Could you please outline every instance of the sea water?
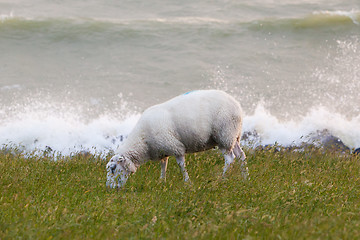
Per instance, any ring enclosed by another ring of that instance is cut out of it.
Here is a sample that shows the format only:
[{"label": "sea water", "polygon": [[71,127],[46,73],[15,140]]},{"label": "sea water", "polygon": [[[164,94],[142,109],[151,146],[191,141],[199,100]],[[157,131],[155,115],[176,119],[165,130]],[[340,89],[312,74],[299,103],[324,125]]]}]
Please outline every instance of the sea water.
[{"label": "sea water", "polygon": [[350,148],[360,148],[360,5],[358,1],[322,0],[248,0],[150,1],[118,0],[96,1],[0,0],[0,146],[20,146],[26,151],[51,149],[65,156],[82,150],[97,153],[113,151],[124,140],[136,123],[144,109],[178,95],[198,89],[222,89],[233,95],[242,105],[244,112],[244,132],[257,132],[261,140],[258,144],[300,144],[303,138],[315,131],[325,129],[342,140]]}]

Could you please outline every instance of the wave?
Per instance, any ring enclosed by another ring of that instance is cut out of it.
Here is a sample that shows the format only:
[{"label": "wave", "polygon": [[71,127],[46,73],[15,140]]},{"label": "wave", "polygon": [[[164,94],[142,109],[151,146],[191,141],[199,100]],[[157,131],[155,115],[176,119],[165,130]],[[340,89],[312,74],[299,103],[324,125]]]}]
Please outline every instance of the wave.
[{"label": "wave", "polygon": [[326,20],[326,19],[332,21],[332,20],[336,21],[341,20],[339,21],[346,20],[351,19],[351,20],[354,24],[359,25],[360,16],[360,12],[358,11],[353,10],[351,11],[322,11],[316,12],[313,14],[315,17],[316,18],[322,18]]},{"label": "wave", "polygon": [[[43,112],[29,111],[15,119],[11,118],[4,121],[0,126],[0,147],[6,148],[10,146],[20,147],[23,151],[28,152],[51,150],[54,153],[61,155],[69,155],[80,152],[88,152],[94,154],[107,154],[114,151],[124,141],[135,125],[141,114],[134,113],[121,120],[109,114],[101,116],[88,122],[82,122],[80,117],[73,114],[63,115]],[[324,108],[320,107],[311,109],[302,119],[295,121],[282,121],[278,118],[267,111],[262,104],[259,104],[254,113],[244,117],[243,130],[244,133],[252,133],[256,132],[256,138],[251,141],[243,141],[242,144],[251,147],[256,147],[260,145],[269,145],[276,144],[284,146],[289,146],[300,145],[307,141],[311,141],[310,136],[325,129],[331,134],[339,138],[350,148],[360,148],[360,117],[349,119],[339,114],[331,112]]]},{"label": "wave", "polygon": [[297,27],[308,28],[315,27],[343,25],[359,25],[360,19],[360,11],[357,11],[353,10],[351,11],[318,11],[304,18],[292,20],[294,26]]},{"label": "wave", "polygon": [[249,24],[251,29],[258,29],[256,30],[265,29],[313,29],[334,27],[343,26],[349,26],[358,27],[360,20],[360,11],[351,10],[353,11],[318,11],[301,18],[283,18],[275,19],[255,20]]},{"label": "wave", "polygon": [[26,115],[26,118],[14,120],[9,120],[0,126],[0,145],[4,148],[13,147],[18,148],[26,152],[41,152],[50,149],[53,153],[61,155],[68,155],[79,152],[88,152],[94,154],[106,154],[115,150],[120,143],[124,140],[134,126],[140,115],[134,115],[130,116],[124,120],[119,120],[109,116],[102,116],[87,123],[79,120],[73,117],[49,116],[42,118],[38,117],[37,113]]},{"label": "wave", "polygon": [[325,130],[342,140],[349,148],[360,148],[360,116],[349,119],[341,114],[332,112],[323,107],[314,107],[310,109],[308,113],[298,120],[283,121],[278,118],[265,109],[263,105],[259,103],[253,115],[249,115],[244,118],[244,132],[255,132],[258,136],[255,143],[250,143],[255,146],[262,145],[269,145],[278,144],[284,146],[299,145],[313,140],[308,137],[319,131]]},{"label": "wave", "polygon": [[232,22],[230,21],[215,18],[201,17],[185,17],[163,18],[155,18],[133,19],[126,19],[104,18],[83,18],[79,17],[57,18],[32,18],[17,16],[10,14],[8,15],[0,15],[0,26],[8,25],[13,27],[32,26],[39,26],[37,27],[52,25],[75,25],[79,27],[92,25],[93,26],[101,27],[118,26],[138,26],[145,25],[143,26],[154,25],[192,25],[217,24],[229,24]]},{"label": "wave", "polygon": [[[41,91],[38,93],[29,95],[21,93],[22,98],[8,104],[0,104],[0,148],[16,148],[28,152],[32,152],[41,153],[42,151],[51,149],[54,154],[67,155],[78,152],[88,152],[94,154],[105,154],[109,152],[114,151],[129,133],[139,118],[139,115],[132,105],[120,95],[109,103],[104,102],[100,99],[92,98],[88,101],[84,101],[80,98],[73,99],[62,95],[56,96],[46,92]],[[9,86],[10,90],[18,86]]]},{"label": "wave", "polygon": [[47,27],[57,27],[67,29],[66,27],[93,28],[93,30],[99,30],[113,26],[133,27],[136,28],[141,26],[145,27],[154,26],[152,27],[165,26],[173,27],[175,26],[182,27],[196,26],[221,27],[238,28],[240,25],[246,28],[255,29],[280,27],[301,28],[313,28],[337,26],[341,25],[358,26],[360,23],[360,10],[353,10],[349,11],[317,11],[305,16],[294,18],[279,18],[253,19],[249,21],[245,21],[237,19],[217,18],[193,16],[185,17],[152,18],[136,19],[93,18],[72,17],[62,18],[45,18],[43,17],[33,18],[17,16],[12,13],[0,15],[0,28],[6,26],[12,28],[20,28],[24,29],[34,27],[38,28]]}]

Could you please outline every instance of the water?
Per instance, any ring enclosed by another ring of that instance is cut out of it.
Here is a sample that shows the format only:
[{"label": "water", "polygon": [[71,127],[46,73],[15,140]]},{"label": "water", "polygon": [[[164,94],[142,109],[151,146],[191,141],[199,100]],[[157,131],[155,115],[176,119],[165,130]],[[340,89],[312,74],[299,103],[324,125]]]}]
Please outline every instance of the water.
[{"label": "water", "polygon": [[261,144],[279,143],[285,145],[300,143],[305,136],[317,130],[327,129],[351,148],[360,147],[360,8],[359,1],[322,0],[242,1],[221,0],[179,1],[94,1],[0,0],[0,144],[20,145],[28,151],[41,150],[48,147],[64,155],[77,151],[106,152],[113,150],[130,131],[145,108],[180,94],[196,89],[222,89],[232,94],[241,104],[245,112],[244,131],[257,131],[261,137]]}]

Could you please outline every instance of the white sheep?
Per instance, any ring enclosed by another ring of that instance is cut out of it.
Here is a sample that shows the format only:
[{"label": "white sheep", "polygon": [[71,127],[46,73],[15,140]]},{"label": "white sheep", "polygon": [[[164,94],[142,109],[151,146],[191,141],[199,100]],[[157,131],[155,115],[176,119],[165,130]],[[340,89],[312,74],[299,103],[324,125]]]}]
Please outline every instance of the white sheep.
[{"label": "white sheep", "polygon": [[165,180],[168,160],[168,156],[175,156],[176,160],[182,171],[185,181],[189,181],[189,176],[185,167],[185,154],[203,151],[218,146],[225,158],[225,165],[223,169],[224,175],[236,156],[241,162],[243,178],[247,179],[248,174],[248,170],[246,166],[246,156],[240,146],[240,142],[242,125],[242,110],[240,104],[232,97],[223,91],[215,90],[198,90],[178,96],[166,102],[151,107],[145,110],[138,122],[123,144],[118,149],[116,155],[111,158],[107,165],[107,181],[106,185],[109,187],[122,187],[125,183],[131,173],[135,173],[138,167],[149,160],[161,160],[161,174],[160,178]]}]

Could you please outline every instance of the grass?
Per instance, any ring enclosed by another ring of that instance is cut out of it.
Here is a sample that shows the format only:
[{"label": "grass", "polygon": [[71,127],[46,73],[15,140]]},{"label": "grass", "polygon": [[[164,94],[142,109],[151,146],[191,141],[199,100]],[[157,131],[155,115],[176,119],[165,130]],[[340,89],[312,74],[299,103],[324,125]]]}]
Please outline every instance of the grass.
[{"label": "grass", "polygon": [[188,171],[192,181],[192,185],[185,184],[174,159],[169,160],[166,183],[159,181],[160,169],[159,164],[150,162],[141,167],[136,174],[131,177],[124,188],[120,190],[110,190],[105,187],[105,170],[106,160],[93,156],[77,155],[71,158],[53,161],[45,156],[41,157],[35,156],[24,158],[23,153],[10,154],[3,151],[0,155],[0,239],[190,239],[360,239],[360,158],[355,156],[340,156],[334,153],[322,153],[318,151],[309,151],[301,153],[262,151],[248,152],[248,163],[251,179],[247,181],[242,180],[238,164],[233,165],[226,179],[220,178],[224,161],[219,153],[214,150],[187,156]]}]

